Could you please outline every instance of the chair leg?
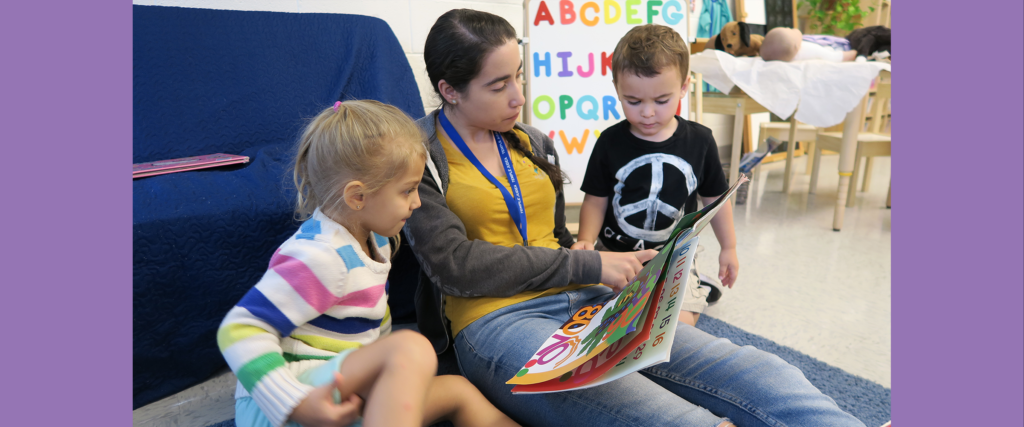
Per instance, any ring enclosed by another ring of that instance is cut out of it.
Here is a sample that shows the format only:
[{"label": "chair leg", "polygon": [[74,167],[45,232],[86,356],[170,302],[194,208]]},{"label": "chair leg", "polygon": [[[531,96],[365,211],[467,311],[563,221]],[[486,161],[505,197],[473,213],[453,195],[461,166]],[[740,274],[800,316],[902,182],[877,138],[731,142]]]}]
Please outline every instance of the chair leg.
[{"label": "chair leg", "polygon": [[864,170],[864,174],[861,192],[868,192],[870,184],[871,176],[873,168],[874,157],[867,157],[865,166]]},{"label": "chair leg", "polygon": [[891,209],[891,180],[890,183],[887,198],[886,203],[886,207],[890,209]]},{"label": "chair leg", "polygon": [[810,175],[812,170],[813,163],[817,160],[811,155],[814,153],[816,144],[815,141],[806,142],[807,148],[805,151],[805,155],[807,159],[807,164],[805,170],[805,175]]},{"label": "chair leg", "polygon": [[815,194],[819,175],[820,171],[820,165],[821,151],[819,147],[814,147],[814,153],[813,168],[811,174],[810,184],[809,189],[809,194]]},{"label": "chair leg", "polygon": [[796,142],[795,140],[797,125],[794,115],[790,117],[789,126],[788,139],[786,140],[787,150],[786,162],[783,180],[783,192],[787,194],[790,192],[792,181],[792,166]]},{"label": "chair leg", "polygon": [[849,183],[849,188],[847,194],[846,207],[853,207],[856,200],[856,191],[858,176],[859,178],[861,159],[862,161],[861,153],[862,153],[860,144],[858,145],[855,157],[854,168]]}]

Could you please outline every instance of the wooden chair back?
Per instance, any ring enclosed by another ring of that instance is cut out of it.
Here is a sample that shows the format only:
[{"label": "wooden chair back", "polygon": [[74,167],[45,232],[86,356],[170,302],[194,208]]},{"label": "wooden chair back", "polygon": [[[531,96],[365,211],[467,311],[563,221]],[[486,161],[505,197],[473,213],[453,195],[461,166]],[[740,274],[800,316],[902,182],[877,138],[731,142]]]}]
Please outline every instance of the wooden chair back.
[{"label": "wooden chair back", "polygon": [[690,120],[703,125],[703,82],[701,73],[691,72],[691,80],[689,90],[689,98]]},{"label": "wooden chair back", "polygon": [[887,71],[882,71],[876,79],[874,91],[870,93],[866,98],[862,115],[862,122],[865,122],[868,132],[877,134],[882,133],[883,127],[883,123],[887,123],[890,125],[885,127],[891,127],[891,121],[886,119],[892,116],[889,107],[891,104],[891,73]]}]

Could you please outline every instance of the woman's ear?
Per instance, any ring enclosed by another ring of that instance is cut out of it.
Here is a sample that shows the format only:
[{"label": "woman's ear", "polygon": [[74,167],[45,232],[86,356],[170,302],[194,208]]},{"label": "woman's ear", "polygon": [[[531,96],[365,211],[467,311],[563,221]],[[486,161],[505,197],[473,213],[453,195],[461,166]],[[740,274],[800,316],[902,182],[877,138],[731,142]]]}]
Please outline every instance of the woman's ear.
[{"label": "woman's ear", "polygon": [[447,103],[453,104],[457,104],[458,94],[454,87],[449,84],[442,78],[438,83],[438,90],[441,95]]},{"label": "woman's ear", "polygon": [[360,181],[351,181],[344,186],[343,193],[343,198],[346,204],[350,209],[357,210],[361,210],[365,205],[366,198],[364,192],[365,185]]},{"label": "woman's ear", "polygon": [[741,42],[745,47],[750,47],[750,30],[748,24],[744,22],[738,22],[739,27],[740,31],[740,36]]}]

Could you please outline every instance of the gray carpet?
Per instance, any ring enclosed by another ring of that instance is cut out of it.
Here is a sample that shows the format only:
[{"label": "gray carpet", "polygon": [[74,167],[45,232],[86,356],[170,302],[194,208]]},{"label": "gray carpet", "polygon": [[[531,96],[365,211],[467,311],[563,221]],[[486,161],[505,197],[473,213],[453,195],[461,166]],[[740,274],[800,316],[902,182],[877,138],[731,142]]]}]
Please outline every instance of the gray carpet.
[{"label": "gray carpet", "polygon": [[[833,398],[841,408],[859,419],[869,427],[879,427],[891,419],[891,390],[871,381],[850,374],[788,347],[777,344],[770,340],[747,332],[714,318],[705,315],[700,317],[697,327],[715,336],[726,338],[738,345],[750,345],[762,350],[775,354],[803,371],[808,380],[825,394]],[[208,427],[235,427],[234,420],[228,420]],[[451,424],[443,423],[435,427],[447,426]],[[446,363],[441,363],[438,367],[445,368]]]}]

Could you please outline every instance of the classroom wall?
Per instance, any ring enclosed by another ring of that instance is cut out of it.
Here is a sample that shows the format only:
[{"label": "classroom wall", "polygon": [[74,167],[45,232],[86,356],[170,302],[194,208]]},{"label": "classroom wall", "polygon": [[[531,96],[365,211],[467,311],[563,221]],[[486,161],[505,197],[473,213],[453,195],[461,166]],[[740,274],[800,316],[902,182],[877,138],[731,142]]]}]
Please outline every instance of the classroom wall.
[{"label": "classroom wall", "polygon": [[[341,13],[374,16],[387,22],[401,44],[417,81],[425,111],[436,109],[438,102],[429,82],[423,57],[423,47],[430,28],[439,16],[451,9],[468,8],[485,11],[501,16],[510,22],[520,35],[523,30],[523,0],[133,0],[134,5],[148,5],[233,10],[270,11],[296,13]],[[711,127],[723,153],[728,160],[729,146],[732,135],[732,116],[705,115],[705,125]],[[735,0],[729,0],[730,11],[735,9]],[[703,0],[695,0],[698,12]],[[546,0],[553,3],[558,0]]]}]

